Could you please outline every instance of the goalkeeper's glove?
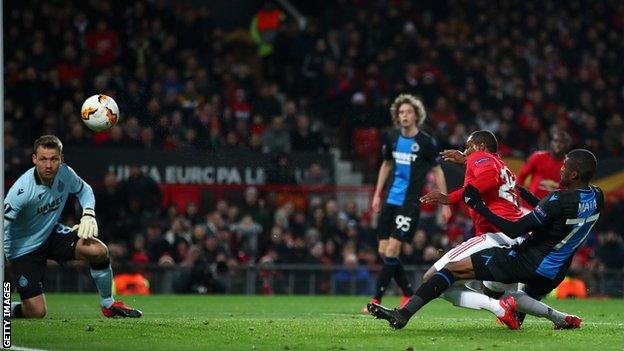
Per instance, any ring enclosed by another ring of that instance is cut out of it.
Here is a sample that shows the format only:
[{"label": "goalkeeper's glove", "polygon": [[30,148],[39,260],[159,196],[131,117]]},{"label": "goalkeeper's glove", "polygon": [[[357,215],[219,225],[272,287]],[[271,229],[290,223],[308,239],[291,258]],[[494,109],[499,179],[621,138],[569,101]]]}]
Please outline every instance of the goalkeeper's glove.
[{"label": "goalkeeper's glove", "polygon": [[71,230],[78,230],[78,237],[82,239],[88,239],[93,238],[98,236],[98,227],[97,222],[95,217],[95,213],[93,209],[84,209],[82,217],[79,224],[75,225]]}]

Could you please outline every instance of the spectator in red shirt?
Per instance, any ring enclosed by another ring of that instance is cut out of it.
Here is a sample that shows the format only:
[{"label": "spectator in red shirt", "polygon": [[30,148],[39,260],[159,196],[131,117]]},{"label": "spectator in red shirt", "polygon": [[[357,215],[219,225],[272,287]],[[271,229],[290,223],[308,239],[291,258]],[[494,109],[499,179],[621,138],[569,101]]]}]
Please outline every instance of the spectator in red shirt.
[{"label": "spectator in red shirt", "polygon": [[538,197],[542,198],[550,192],[559,189],[560,175],[560,170],[563,164],[565,153],[569,148],[571,143],[571,138],[569,134],[563,131],[553,133],[550,144],[549,150],[542,150],[534,152],[528,159],[526,164],[522,168],[518,177],[518,184],[524,186],[525,182],[530,174],[531,180],[529,186],[529,190]]},{"label": "spectator in red shirt", "polygon": [[86,37],[86,43],[88,48],[92,55],[91,60],[92,65],[96,67],[107,67],[113,64],[116,55],[119,48],[120,42],[118,36],[113,30],[109,29],[107,24],[104,20],[97,21],[96,30],[90,33]]},{"label": "spectator in red shirt", "polygon": [[84,69],[81,62],[76,49],[73,46],[69,45],[65,47],[63,54],[63,58],[59,62],[57,66],[57,70],[59,82],[63,85],[66,86],[76,82],[82,85],[84,81]]}]

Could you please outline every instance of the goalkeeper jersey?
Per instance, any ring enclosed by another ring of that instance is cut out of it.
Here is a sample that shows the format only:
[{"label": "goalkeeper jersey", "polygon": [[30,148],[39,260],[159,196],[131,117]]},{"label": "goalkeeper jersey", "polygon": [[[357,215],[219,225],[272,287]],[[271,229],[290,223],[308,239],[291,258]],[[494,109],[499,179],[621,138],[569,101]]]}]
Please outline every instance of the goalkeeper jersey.
[{"label": "goalkeeper jersey", "polygon": [[13,185],[9,190],[4,201],[4,252],[7,259],[11,260],[32,252],[45,243],[49,237],[54,226],[59,219],[69,194],[76,195],[83,209],[95,209],[95,199],[92,188],[77,175],[74,170],[65,164],[61,164],[59,170],[50,186],[42,183],[34,167],[25,172]]}]

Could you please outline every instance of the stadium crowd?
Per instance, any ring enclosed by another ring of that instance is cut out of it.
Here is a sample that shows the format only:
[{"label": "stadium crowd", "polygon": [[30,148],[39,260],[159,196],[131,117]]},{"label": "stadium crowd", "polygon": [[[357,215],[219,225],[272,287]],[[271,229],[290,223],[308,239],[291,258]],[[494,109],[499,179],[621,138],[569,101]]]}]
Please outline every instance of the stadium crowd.
[{"label": "stadium crowd", "polygon": [[[262,152],[325,152],[332,146],[351,152],[355,128],[391,128],[387,106],[400,91],[421,95],[430,113],[425,127],[436,135],[442,147],[461,148],[470,130],[487,129],[496,132],[504,155],[524,156],[536,149],[546,149],[551,129],[567,130],[573,137],[573,146],[589,148],[599,156],[624,156],[624,34],[624,4],[614,0],[596,1],[540,2],[503,1],[492,7],[490,1],[416,3],[408,1],[323,1],[323,16],[311,17],[305,30],[285,14],[270,44],[274,50],[261,59],[247,29],[226,31],[216,26],[207,7],[190,8],[176,2],[156,1],[98,1],[61,3],[27,0],[7,6],[5,18],[5,173],[10,180],[30,166],[30,142],[42,134],[57,134],[68,148],[84,146],[178,150],[242,150]],[[142,174],[119,183],[109,174],[98,192],[98,215],[112,252],[120,259],[140,263],[175,264],[197,267],[197,274],[221,271],[250,261],[342,264],[355,257],[370,264],[376,263],[374,221],[368,210],[351,204],[339,209],[333,199],[319,197],[310,199],[305,210],[286,205],[276,206],[269,196],[248,188],[244,203],[218,202],[210,213],[202,213],[191,203],[183,213],[160,205],[157,185]],[[402,260],[407,264],[427,264],[436,259],[438,250],[470,236],[471,222],[460,211],[447,229],[435,225],[435,208],[422,212],[433,222],[416,235],[413,245],[405,245]],[[80,121],[80,105],[87,95],[106,92],[117,100],[122,115],[121,124],[104,133],[90,133]],[[621,228],[605,228],[589,242],[579,264],[622,269],[622,249]],[[613,217],[624,211],[622,203],[615,203],[610,210]]]}]

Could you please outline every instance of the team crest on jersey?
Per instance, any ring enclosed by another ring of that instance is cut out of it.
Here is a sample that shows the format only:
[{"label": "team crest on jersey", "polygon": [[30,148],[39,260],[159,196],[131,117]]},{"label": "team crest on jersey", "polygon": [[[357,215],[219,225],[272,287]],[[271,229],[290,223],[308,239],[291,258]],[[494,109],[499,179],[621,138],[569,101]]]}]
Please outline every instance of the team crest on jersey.
[{"label": "team crest on jersey", "polygon": [[64,184],[63,182],[59,180],[57,187],[58,192],[63,192],[64,188]]},{"label": "team crest on jersey", "polygon": [[417,153],[420,149],[419,143],[415,142],[411,145],[411,150],[413,153]]},{"label": "team crest on jersey", "polygon": [[22,288],[27,286],[28,284],[28,279],[22,275],[19,279],[18,282],[19,286],[22,287]]}]

